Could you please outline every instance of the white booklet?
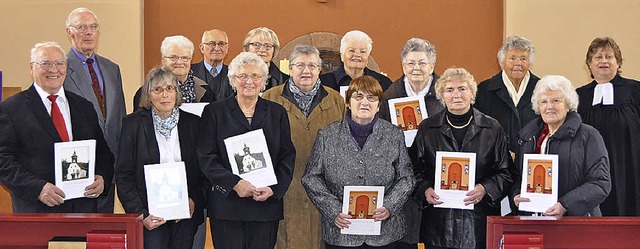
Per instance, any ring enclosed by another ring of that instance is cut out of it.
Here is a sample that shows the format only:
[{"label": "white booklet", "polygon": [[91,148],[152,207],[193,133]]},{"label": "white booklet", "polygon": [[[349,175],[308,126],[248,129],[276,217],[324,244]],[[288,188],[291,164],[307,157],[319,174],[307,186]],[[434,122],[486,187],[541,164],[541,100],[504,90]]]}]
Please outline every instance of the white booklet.
[{"label": "white booklet", "polygon": [[341,234],[366,235],[380,235],[381,231],[381,222],[376,222],[373,217],[374,213],[373,210],[383,206],[384,192],[384,186],[344,186],[343,201],[342,213],[351,215],[352,219],[346,219],[351,222],[348,228],[341,229]]},{"label": "white booklet", "polygon": [[96,140],[87,140],[64,142],[59,142],[54,144],[55,180],[55,185],[65,193],[65,200],[85,197],[84,195],[86,187],[94,182],[95,176],[95,162]]},{"label": "white booklet", "polygon": [[184,162],[173,162],[160,164],[144,165],[145,181],[147,192],[148,209],[150,214],[159,217],[169,220],[186,219],[190,218],[188,189],[185,166]]},{"label": "white booklet", "polygon": [[339,88],[339,92],[342,97],[346,100],[346,93],[348,90],[349,86],[340,86]]},{"label": "white booklet", "polygon": [[198,116],[201,117],[202,115],[203,110],[209,103],[204,102],[202,103],[183,103],[179,108],[184,111]]},{"label": "white booklet", "polygon": [[409,97],[397,98],[388,100],[391,122],[399,127],[403,130],[405,137],[405,142],[407,147],[411,146],[416,136],[419,124],[428,117],[425,101],[423,96],[413,96]]},{"label": "white booklet", "polygon": [[239,135],[223,139],[227,150],[228,158],[233,174],[240,176],[244,180],[248,181],[256,187],[264,187],[274,185],[278,183],[276,177],[264,134],[262,128]]},{"label": "white booklet", "polygon": [[449,152],[437,151],[436,156],[434,189],[436,193],[440,198],[443,203],[438,205],[433,206],[437,208],[448,208],[474,210],[474,204],[464,205],[464,199],[467,198],[466,193],[473,189],[475,186],[476,162],[476,153],[454,152]]},{"label": "white booklet", "polygon": [[558,155],[546,154],[523,154],[522,177],[520,197],[529,198],[531,202],[520,202],[519,207],[520,211],[539,212],[543,213],[557,202],[558,196]]}]

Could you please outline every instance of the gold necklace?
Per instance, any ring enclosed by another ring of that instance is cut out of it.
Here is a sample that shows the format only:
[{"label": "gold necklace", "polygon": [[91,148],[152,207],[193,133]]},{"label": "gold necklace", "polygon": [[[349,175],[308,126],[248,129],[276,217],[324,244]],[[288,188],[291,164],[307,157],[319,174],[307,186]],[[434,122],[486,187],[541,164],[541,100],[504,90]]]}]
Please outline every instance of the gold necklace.
[{"label": "gold necklace", "polygon": [[450,126],[456,129],[462,129],[468,126],[471,123],[473,116],[473,114],[470,118],[467,123],[461,126],[457,126],[452,124],[449,119],[447,115],[445,115],[447,121]]}]

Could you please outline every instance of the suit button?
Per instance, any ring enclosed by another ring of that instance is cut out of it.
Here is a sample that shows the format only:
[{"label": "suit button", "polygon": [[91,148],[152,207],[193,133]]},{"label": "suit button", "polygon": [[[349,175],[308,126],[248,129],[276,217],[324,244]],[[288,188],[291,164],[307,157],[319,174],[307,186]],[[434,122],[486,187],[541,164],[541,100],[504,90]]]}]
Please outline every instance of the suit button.
[{"label": "suit button", "polygon": [[364,163],[361,159],[359,162],[360,164],[364,164]]},{"label": "suit button", "polygon": [[309,130],[309,127],[305,127],[305,130]]},{"label": "suit button", "polygon": [[363,179],[364,178],[361,174],[360,176],[359,174],[358,179]]}]

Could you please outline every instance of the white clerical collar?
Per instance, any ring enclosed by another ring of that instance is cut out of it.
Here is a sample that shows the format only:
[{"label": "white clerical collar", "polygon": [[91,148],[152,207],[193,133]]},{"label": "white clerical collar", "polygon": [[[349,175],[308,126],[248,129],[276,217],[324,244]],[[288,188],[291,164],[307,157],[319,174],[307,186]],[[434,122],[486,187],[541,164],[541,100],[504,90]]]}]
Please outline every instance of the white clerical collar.
[{"label": "white clerical collar", "polygon": [[404,84],[406,91],[406,93],[408,97],[417,96],[425,96],[428,92],[433,80],[433,76],[429,75],[429,79],[427,84],[424,89],[423,89],[417,93],[413,91],[413,90],[406,75],[404,78]]},{"label": "white clerical collar", "polygon": [[614,103],[614,94],[613,87],[612,83],[608,82],[609,83],[602,83],[596,84],[594,91],[593,101],[592,102],[592,106],[599,105],[597,104],[608,105],[613,105]]}]

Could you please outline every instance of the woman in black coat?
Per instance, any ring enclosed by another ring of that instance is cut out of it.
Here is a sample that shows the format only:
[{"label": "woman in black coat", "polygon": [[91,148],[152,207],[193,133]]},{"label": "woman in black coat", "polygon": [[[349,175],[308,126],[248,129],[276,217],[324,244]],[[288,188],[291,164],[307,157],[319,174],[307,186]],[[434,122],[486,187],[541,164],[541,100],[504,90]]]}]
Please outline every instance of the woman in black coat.
[{"label": "woman in black coat", "polygon": [[[126,213],[139,213],[144,215],[144,230],[145,248],[191,248],[195,232],[198,225],[203,222],[203,198],[201,188],[202,180],[202,174],[199,167],[196,146],[199,117],[182,111],[177,108],[181,103],[182,98],[174,76],[168,69],[156,67],[150,71],[142,88],[141,101],[142,108],[124,118],[119,147],[119,154],[116,164],[116,180],[118,195]],[[177,162],[184,161],[186,171],[191,219],[169,221],[149,213],[145,180],[144,165]]]}]

